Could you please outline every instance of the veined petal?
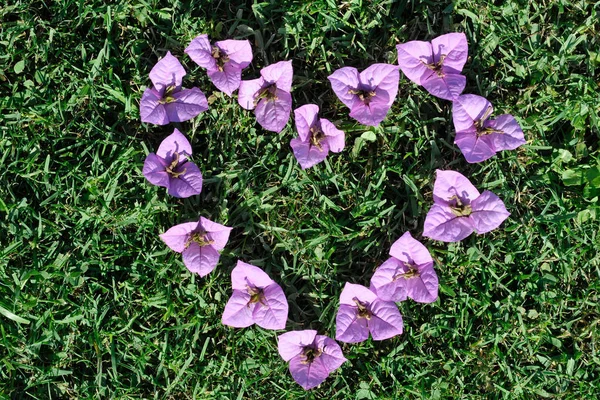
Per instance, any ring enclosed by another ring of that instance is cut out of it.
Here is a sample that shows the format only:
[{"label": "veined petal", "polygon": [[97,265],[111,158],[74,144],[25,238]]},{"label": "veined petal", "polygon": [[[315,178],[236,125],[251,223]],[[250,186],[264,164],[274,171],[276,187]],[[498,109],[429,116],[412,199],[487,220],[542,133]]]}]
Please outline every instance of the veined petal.
[{"label": "veined petal", "polygon": [[257,303],[250,303],[251,296],[247,292],[236,290],[234,290],[233,293],[225,307],[222,318],[222,324],[238,328],[243,328],[254,324],[254,320],[252,317],[252,312]]},{"label": "veined petal", "polygon": [[198,274],[203,277],[212,272],[218,263],[220,256],[219,252],[209,245],[201,247],[197,242],[191,242],[187,248],[182,253],[184,264],[189,271]]},{"label": "veined petal", "polygon": [[442,56],[443,58],[444,56],[442,64],[445,69],[449,69],[453,73],[460,73],[462,70],[468,58],[468,44],[465,34],[461,32],[462,33],[450,33],[434,38],[431,43],[434,56],[434,62],[439,62]]},{"label": "veined petal", "polygon": [[203,92],[198,88],[193,88],[191,89],[185,89],[173,94],[172,97],[176,100],[170,103],[166,103],[165,107],[168,117],[171,122],[181,122],[189,120],[195,117],[208,109],[208,102]]},{"label": "veined petal", "polygon": [[479,197],[472,202],[472,212],[469,218],[472,222],[475,229],[478,234],[485,233],[497,228],[510,215],[501,199],[493,193],[489,191],[484,191]]},{"label": "veined petal", "polygon": [[161,143],[157,151],[157,155],[170,163],[173,157],[173,153],[178,153],[180,162],[186,159],[192,155],[192,148],[190,143],[186,137],[176,128],[175,128],[172,134],[166,137]]},{"label": "veined petal", "polygon": [[364,286],[356,284],[352,284],[348,282],[346,282],[343,290],[340,296],[340,304],[356,306],[356,301],[355,303],[354,298],[356,298],[362,302],[370,303],[375,300],[376,296],[373,292]]},{"label": "veined petal", "polygon": [[[260,73],[264,80],[270,84],[275,83],[278,90],[290,93],[292,85],[293,75],[292,61],[281,61],[274,64],[272,64],[262,69]],[[290,101],[291,104],[291,98]]]},{"label": "veined petal", "polygon": [[169,86],[173,86],[177,88],[181,87],[183,77],[186,75],[185,70],[177,58],[173,56],[169,51],[165,56],[155,64],[150,73],[149,76],[160,96],[162,97],[165,88]]},{"label": "veined petal", "polygon": [[468,204],[480,195],[479,192],[465,176],[455,171],[447,170],[436,170],[436,178],[433,191],[434,202],[438,204],[448,205],[450,199],[454,196],[458,196],[463,203]]},{"label": "veined petal", "polygon": [[348,343],[358,343],[367,340],[369,335],[369,331],[366,318],[358,318],[358,307],[344,304],[340,304],[336,318],[336,340]]},{"label": "veined petal", "polygon": [[154,185],[164,187],[168,187],[169,183],[169,177],[166,171],[166,166],[163,159],[151,152],[146,158],[144,162],[143,171],[142,171],[144,176],[148,181]]},{"label": "veined petal", "polygon": [[264,299],[259,302],[253,312],[253,317],[256,324],[265,329],[272,329],[276,330],[281,329],[285,329],[288,315],[288,303],[285,295],[282,289],[277,283],[274,282],[263,290]]},{"label": "veined petal", "polygon": [[314,104],[307,104],[294,110],[294,116],[296,128],[300,138],[303,142],[307,141],[310,135],[310,128],[318,121],[318,117],[319,107]]},{"label": "veined petal", "polygon": [[498,116],[494,121],[487,121],[484,125],[484,127],[489,127],[504,133],[493,133],[489,135],[492,139],[494,144],[495,151],[506,150],[513,150],[526,143],[523,132],[520,126],[513,116],[508,114]]},{"label": "veined petal", "polygon": [[321,384],[328,376],[329,372],[320,357],[315,358],[312,362],[306,364],[301,356],[296,356],[290,360],[289,369],[292,376],[296,382],[306,390],[309,390]]},{"label": "veined petal", "polygon": [[363,125],[372,126],[378,126],[385,118],[390,108],[387,96],[381,96],[377,95],[372,98],[369,104],[365,104],[364,102],[357,98],[354,104],[351,108],[350,117],[354,118]]},{"label": "veined petal", "polygon": [[405,289],[407,296],[417,302],[424,303],[430,303],[435,301],[438,297],[439,284],[437,275],[433,267],[433,263],[429,263],[419,267],[419,276],[408,279],[402,278],[398,279]]},{"label": "veined petal", "polygon": [[253,59],[253,55],[251,45],[249,40],[225,40],[216,42],[215,45],[229,57],[231,63],[235,63],[235,65],[241,69],[245,68],[251,63]]},{"label": "veined petal", "polygon": [[360,83],[359,78],[359,74],[356,68],[350,67],[343,67],[333,72],[328,78],[336,95],[347,107],[352,108],[355,102],[359,97],[355,94],[350,93],[351,90],[356,90]]},{"label": "veined petal", "polygon": [[425,219],[423,236],[446,242],[457,242],[468,236],[475,230],[469,217],[458,217],[451,211],[449,207],[438,204],[433,204]]},{"label": "veined petal", "polygon": [[268,99],[262,99],[258,104],[255,111],[256,117],[258,122],[264,129],[278,133],[285,127],[289,119],[292,105],[292,98],[290,93],[277,89],[276,94],[276,99],[272,100]]},{"label": "veined petal", "polygon": [[247,291],[249,283],[258,288],[265,288],[275,283],[263,270],[253,265],[238,261],[236,267],[232,270],[231,277],[233,290]]},{"label": "veined petal", "polygon": [[211,221],[201,216],[199,222],[202,228],[203,229],[210,234],[210,237],[213,242],[211,245],[215,250],[220,251],[224,248],[228,241],[232,228]]},{"label": "veined petal", "polygon": [[229,96],[232,96],[233,92],[239,88],[241,81],[241,77],[242,71],[240,68],[229,63],[226,63],[223,68],[223,71],[219,71],[217,68],[208,72],[209,77],[213,83],[217,88],[225,93]]},{"label": "veined petal", "polygon": [[299,138],[295,138],[291,140],[290,144],[293,150],[293,154],[299,163],[302,169],[307,169],[323,161],[327,157],[329,150],[329,144],[325,141],[321,141],[321,148],[312,145],[307,141],[303,141]]},{"label": "veined petal", "polygon": [[399,260],[394,257],[391,257],[378,267],[371,277],[370,286],[370,290],[376,293],[377,297],[386,301],[400,302],[406,300],[407,294],[405,289],[402,284],[401,280],[396,278],[401,273],[405,272],[404,264]]},{"label": "veined petal", "polygon": [[149,88],[144,91],[140,104],[140,112],[141,122],[150,123],[157,125],[165,125],[169,123],[166,111],[163,104],[160,103],[161,97],[157,91],[153,88]]},{"label": "veined petal", "polygon": [[278,352],[284,361],[288,361],[303,352],[304,348],[313,344],[317,335],[317,330],[303,330],[301,331],[293,331],[287,332],[278,336]]},{"label": "veined petal", "polygon": [[493,111],[493,106],[488,100],[481,96],[469,94],[459,96],[453,103],[452,108],[453,121],[456,132],[470,131],[475,129],[475,123],[481,120],[487,113],[488,117]]},{"label": "veined petal", "polygon": [[195,230],[197,226],[197,222],[187,222],[189,223],[184,223],[173,226],[164,233],[160,235],[160,237],[170,249],[176,252],[181,253],[185,250],[190,234]]},{"label": "veined petal", "polygon": [[374,340],[383,340],[388,339],[394,336],[402,334],[403,330],[403,324],[402,317],[395,303],[384,301],[380,299],[376,299],[371,306],[372,317],[368,321],[368,328]]},{"label": "veined petal", "polygon": [[405,263],[413,263],[417,265],[427,264],[433,262],[431,255],[425,246],[420,242],[413,238],[411,234],[407,231],[396,241],[392,245],[389,254]]},{"label": "veined petal", "polygon": [[359,76],[360,81],[363,85],[368,86],[374,90],[382,91],[386,92],[388,105],[391,105],[397,96],[399,80],[399,68],[397,65],[378,63],[370,66],[361,72]]},{"label": "veined petal", "polygon": [[325,366],[330,373],[334,371],[340,367],[343,363],[347,361],[343,354],[342,350],[335,340],[323,335],[317,335],[315,341],[317,348],[322,349],[322,353],[319,357],[322,361]]},{"label": "veined petal", "polygon": [[494,148],[493,139],[490,135],[477,136],[477,132],[473,129],[468,131],[457,132],[454,143],[457,145],[469,163],[476,163],[484,161],[490,158],[496,154],[496,152]]},{"label": "veined petal", "polygon": [[188,161],[181,165],[179,168],[186,171],[185,173],[176,178],[170,177],[168,192],[172,196],[180,198],[186,198],[195,195],[200,194],[202,189],[202,175],[197,166],[193,163]]},{"label": "veined petal", "polygon": [[427,66],[427,64],[432,64],[433,62],[431,43],[422,41],[410,41],[396,46],[398,53],[398,63],[401,70],[410,80],[419,85],[421,85],[423,78],[430,75],[431,71]]},{"label": "veined petal", "polygon": [[255,99],[259,91],[265,86],[265,82],[262,77],[257,79],[245,81],[241,81],[239,88],[238,97],[238,102],[243,109],[252,110],[256,107]]},{"label": "veined petal", "polygon": [[212,48],[207,34],[202,34],[193,39],[184,52],[197,64],[202,67],[210,71],[217,69],[217,65],[215,60],[212,55]]},{"label": "veined petal", "polygon": [[445,74],[441,76],[434,73],[428,78],[426,78],[421,82],[424,88],[431,94],[439,98],[451,101],[453,101],[458,98],[466,86],[466,77],[459,74]]},{"label": "veined petal", "polygon": [[326,119],[320,119],[321,128],[326,137],[324,141],[328,144],[329,148],[332,152],[337,153],[341,152],[345,146],[345,133],[341,130],[337,129],[333,123]]}]

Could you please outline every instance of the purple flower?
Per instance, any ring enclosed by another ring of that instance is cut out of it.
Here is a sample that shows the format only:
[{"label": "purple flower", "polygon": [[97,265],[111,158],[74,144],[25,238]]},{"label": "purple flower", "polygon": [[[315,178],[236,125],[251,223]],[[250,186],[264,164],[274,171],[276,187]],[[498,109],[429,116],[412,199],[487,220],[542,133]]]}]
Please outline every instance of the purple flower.
[{"label": "purple flower", "polygon": [[354,67],[344,67],[335,71],[328,78],[336,95],[350,110],[350,116],[362,124],[377,127],[387,114],[398,93],[399,71],[397,66],[388,64],[373,64],[360,73]]},{"label": "purple flower", "polygon": [[327,119],[318,119],[319,106],[312,104],[308,104],[294,110],[296,127],[299,137],[291,140],[290,144],[293,150],[295,156],[303,169],[309,168],[323,161],[327,156],[330,150],[336,153],[341,152],[344,147],[345,134]]},{"label": "purple flower", "polygon": [[179,61],[169,51],[153,68],[150,73],[150,78],[154,86],[145,90],[140,103],[140,113],[142,122],[152,123],[158,125],[165,125],[171,122],[182,122],[193,118],[208,108],[207,100],[203,92],[198,88],[186,89],[181,88],[183,76],[187,74]]},{"label": "purple flower", "polygon": [[394,302],[382,300],[377,295],[367,288],[361,285],[346,283],[344,288],[340,296],[340,304],[336,318],[336,339],[344,342],[353,343],[365,341],[369,336],[369,331],[374,340],[384,340],[403,333],[403,323],[401,315],[397,307]]},{"label": "purple flower", "polygon": [[233,294],[226,305],[222,318],[223,324],[238,328],[246,327],[255,323],[264,329],[285,329],[288,313],[288,303],[282,288],[258,267],[238,261],[231,275]]},{"label": "purple flower", "polygon": [[202,174],[196,165],[187,159],[192,153],[192,149],[190,143],[179,130],[174,129],[174,132],[162,141],[156,154],[150,153],[145,160],[143,170],[143,174],[149,182],[155,185],[167,188],[170,195],[180,198],[186,198],[200,193],[202,189]]},{"label": "purple flower", "polygon": [[411,236],[410,232],[407,232],[392,245],[390,252],[391,257],[377,268],[371,279],[371,290],[382,300],[397,302],[406,300],[408,296],[419,303],[430,303],[436,300],[438,296],[438,279],[433,266],[433,259],[425,246]]},{"label": "purple flower", "polygon": [[302,331],[294,331],[285,333],[279,336],[278,349],[280,355],[285,361],[289,361],[289,369],[293,379],[306,390],[312,389],[322,383],[329,375],[329,374],[337,369],[347,360],[343,355],[341,348],[335,341],[328,337],[323,335],[317,335],[317,331],[313,330],[304,330]]},{"label": "purple flower", "polygon": [[230,96],[240,86],[241,80],[242,70],[248,66],[252,61],[253,57],[251,46],[249,40],[230,40],[218,41],[211,46],[208,35],[202,34],[195,38],[185,50],[192,60],[202,67],[206,69],[209,77],[216,87]]},{"label": "purple flower", "polygon": [[506,209],[504,203],[493,193],[485,190],[481,195],[468,179],[458,172],[437,170],[437,175],[433,189],[434,204],[426,216],[423,235],[433,239],[448,242],[454,242],[462,240],[475,231],[479,234],[491,231],[499,226],[510,214]]},{"label": "purple flower", "polygon": [[480,96],[468,94],[458,97],[453,103],[453,119],[456,132],[455,142],[461,150],[468,163],[474,163],[481,162],[490,158],[497,152],[503,150],[513,150],[525,143],[523,131],[513,116],[506,114],[498,116],[495,120],[489,119],[493,111],[491,103],[486,99]]},{"label": "purple flower", "polygon": [[398,63],[404,74],[413,82],[424,87],[428,92],[437,97],[448,100],[454,100],[461,94],[466,85],[466,77],[460,74],[468,57],[468,44],[464,33],[450,33],[437,37],[430,42],[418,41],[413,41],[397,45],[398,57]]},{"label": "purple flower", "polygon": [[284,128],[288,121],[292,105],[292,98],[290,93],[293,76],[292,61],[281,61],[261,69],[261,78],[247,81],[242,81],[239,87],[238,100],[239,104],[244,108],[248,110],[255,109],[255,113],[258,123],[265,129],[270,131],[279,132]]},{"label": "purple flower", "polygon": [[201,216],[199,221],[180,224],[172,227],[164,233],[159,236],[174,252],[182,253],[184,263],[190,272],[196,273],[203,277],[213,271],[217,264],[220,256],[219,252],[224,248],[229,238],[230,232],[232,228],[224,226],[209,220]]}]

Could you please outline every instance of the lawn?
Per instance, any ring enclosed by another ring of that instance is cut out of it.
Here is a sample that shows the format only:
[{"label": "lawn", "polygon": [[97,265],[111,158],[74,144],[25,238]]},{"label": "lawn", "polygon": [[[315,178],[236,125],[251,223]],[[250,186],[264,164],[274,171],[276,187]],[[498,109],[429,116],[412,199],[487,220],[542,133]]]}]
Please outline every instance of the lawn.
[{"label": "lawn", "polygon": [[[164,399],[279,399],[302,398],[347,399],[528,399],[539,398],[592,399],[600,397],[600,256],[600,3],[585,0],[507,1],[278,0],[262,1],[58,0],[54,1],[8,0],[0,10],[0,397],[19,399],[149,398]],[[238,259],[261,267],[282,286],[290,306],[287,330],[313,329],[335,338],[335,318],[344,282],[367,285],[374,269],[387,259],[390,245],[408,230],[431,251],[440,283],[439,300],[430,304],[399,302],[405,333],[390,340],[341,345],[348,361],[319,387],[306,393],[292,378],[277,351],[277,332],[256,327],[235,330],[220,323],[224,307],[231,293],[230,273]],[[401,74],[399,93],[386,119],[376,129],[356,123],[331,89],[327,76],[344,65],[363,69],[373,63],[397,63],[396,45],[411,40],[429,40],[445,32],[465,32],[469,43],[466,92],[484,96],[494,104],[496,114],[511,113],[520,121],[528,144],[478,164],[468,164],[455,144],[450,102],[433,97]],[[318,103],[322,114],[346,132],[346,148],[311,169],[301,170],[288,144],[296,134],[292,119],[280,134],[262,130],[251,113],[214,88],[204,71],[182,52],[191,40],[202,32],[214,39],[250,39],[255,59],[242,78],[255,79],[262,67],[280,60],[293,60],[293,106]],[[421,237],[425,215],[431,206],[435,169],[456,169],[482,190],[491,190],[503,199],[511,215],[496,231],[448,244]],[[203,89],[210,103],[209,110],[189,122],[160,126],[140,123],[139,104],[151,67],[169,51],[179,58],[188,72],[183,86]],[[144,159],[176,127],[187,135],[204,178],[202,194],[180,200],[149,184],[141,173]],[[204,279],[190,273],[158,236],[175,224],[198,220],[199,215],[234,228],[217,268]]]}]

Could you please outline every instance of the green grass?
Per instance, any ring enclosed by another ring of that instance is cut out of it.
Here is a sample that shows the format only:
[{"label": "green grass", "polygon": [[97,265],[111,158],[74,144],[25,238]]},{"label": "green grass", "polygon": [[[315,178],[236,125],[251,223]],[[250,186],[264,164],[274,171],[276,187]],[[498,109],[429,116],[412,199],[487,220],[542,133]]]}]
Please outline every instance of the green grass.
[{"label": "green grass", "polygon": [[[181,2],[72,0],[48,2],[11,0],[0,9],[0,396],[19,399],[110,398],[204,399],[281,398],[373,399],[540,398],[592,399],[600,396],[599,220],[600,4],[587,1],[411,1],[191,1]],[[308,395],[292,379],[276,350],[276,333],[259,328],[233,329],[221,325],[220,317],[231,290],[229,274],[238,259],[261,266],[283,287],[290,304],[289,330],[310,328],[334,337],[338,296],[346,280],[366,285],[392,244],[406,229],[419,236],[432,199],[434,170],[455,169],[470,177],[477,188],[493,190],[504,200],[512,216],[496,231],[451,245],[423,240],[433,254],[441,285],[439,300],[431,305],[402,302],[406,333],[389,341],[342,345],[349,362]],[[426,40],[450,31],[465,31],[470,44],[466,92],[487,96],[498,113],[513,113],[522,124],[529,144],[477,165],[469,165],[454,145],[450,103],[434,98],[402,76],[398,99],[379,129],[356,125],[330,88],[326,76],[344,64],[363,68],[374,62],[396,62],[395,45],[412,39]],[[182,53],[191,39],[202,32],[214,39],[249,38],[256,58],[243,77],[253,79],[264,64],[291,58],[294,68],[294,108],[313,101],[347,133],[347,149],[312,169],[301,171],[288,145],[295,133],[291,122],[279,135],[263,131],[236,101],[216,92],[203,71]],[[137,106],[152,66],[169,49],[189,70],[183,85],[200,87],[212,101],[209,112],[178,126],[189,137],[205,179],[202,195],[179,201],[147,183],[141,173],[144,159],[173,128],[141,125]],[[157,236],[176,223],[196,220],[201,215],[235,228],[217,269],[204,280],[192,275]]]}]

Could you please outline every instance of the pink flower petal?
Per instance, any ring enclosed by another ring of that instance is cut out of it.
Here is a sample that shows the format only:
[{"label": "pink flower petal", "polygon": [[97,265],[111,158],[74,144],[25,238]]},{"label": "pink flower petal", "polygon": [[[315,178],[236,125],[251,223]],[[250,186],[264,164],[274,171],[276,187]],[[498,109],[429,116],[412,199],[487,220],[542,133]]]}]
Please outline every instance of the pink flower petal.
[{"label": "pink flower petal", "polygon": [[264,78],[259,78],[253,80],[243,81],[240,83],[238,95],[238,102],[243,109],[252,110],[256,107],[255,100],[257,93],[262,89],[265,84]]},{"label": "pink flower petal", "polygon": [[456,132],[470,131],[475,129],[475,122],[481,120],[487,112],[488,117],[493,111],[492,104],[486,99],[480,96],[469,94],[459,96],[453,103],[452,108],[453,121]]},{"label": "pink flower petal", "polygon": [[231,274],[232,286],[234,290],[247,291],[249,283],[258,288],[265,288],[270,285],[275,283],[263,270],[253,265],[238,261],[236,267],[233,269]]},{"label": "pink flower petal", "polygon": [[485,233],[497,228],[510,215],[501,199],[493,193],[489,191],[484,191],[481,195],[472,202],[472,212],[469,218],[470,218],[477,233],[480,234]]},{"label": "pink flower petal", "polygon": [[185,198],[195,195],[200,194],[202,189],[202,175],[197,166],[193,163],[188,161],[180,166],[179,168],[186,171],[184,174],[176,178],[170,178],[169,182],[168,193],[174,197]]},{"label": "pink flower petal", "polygon": [[[278,90],[284,91],[289,93],[291,91],[293,76],[293,70],[291,61],[282,61],[272,64],[262,69],[260,73],[264,80],[270,84],[275,83]],[[291,98],[290,103],[291,105]]]},{"label": "pink flower petal", "polygon": [[190,233],[194,231],[199,223],[196,222],[187,222],[189,223],[184,223],[173,226],[164,233],[160,235],[160,237],[170,249],[176,252],[181,253],[185,250],[185,247],[188,241]]},{"label": "pink flower petal", "polygon": [[225,53],[226,53],[230,60],[229,62],[235,65],[241,69],[245,68],[251,63],[253,59],[253,55],[251,46],[250,41],[246,40],[225,40],[223,41],[219,41],[215,43],[216,46]]},{"label": "pink flower petal", "polygon": [[485,135],[478,137],[476,131],[472,129],[473,130],[457,132],[454,143],[457,145],[469,163],[476,163],[484,161],[490,158],[496,154],[494,147],[492,135]]},{"label": "pink flower petal", "polygon": [[462,70],[468,58],[468,45],[466,37],[464,33],[450,33],[436,37],[431,42],[434,55],[434,62],[439,62],[441,57],[445,56],[442,63],[445,73],[447,69],[451,73],[460,73]]},{"label": "pink flower petal", "polygon": [[241,83],[241,77],[242,71],[240,68],[229,63],[226,63],[223,68],[223,71],[219,71],[218,69],[212,70],[207,73],[209,77],[215,86],[215,87],[228,95],[228,96],[232,96],[233,92],[238,89]]},{"label": "pink flower petal", "polygon": [[440,204],[448,205],[450,200],[454,196],[458,196],[467,205],[481,194],[479,192],[465,176],[455,171],[447,170],[448,171],[436,170],[436,178],[433,191],[434,202]]},{"label": "pink flower petal", "polygon": [[474,230],[471,220],[467,217],[458,217],[452,212],[448,206],[437,204],[433,204],[425,219],[423,236],[446,242],[457,242],[469,236]]},{"label": "pink flower petal", "polygon": [[379,63],[371,65],[359,74],[360,82],[364,85],[368,84],[373,89],[377,89],[377,92],[382,91],[386,93],[387,104],[391,105],[397,96],[399,80],[399,67],[396,65]]},{"label": "pink flower petal", "polygon": [[419,275],[420,276],[407,279],[403,278],[399,278],[400,283],[405,289],[407,296],[417,302],[424,303],[430,303],[435,301],[438,297],[439,284],[437,275],[433,267],[433,263],[429,263],[418,267]]},{"label": "pink flower petal", "polygon": [[198,88],[193,88],[191,89],[185,89],[173,94],[172,96],[175,101],[168,103],[164,105],[168,117],[171,122],[183,122],[191,119],[208,109],[208,102],[203,92]]},{"label": "pink flower petal", "polygon": [[238,328],[244,328],[254,324],[254,320],[252,316],[253,309],[256,307],[256,303],[250,303],[251,295],[245,291],[234,290],[232,295],[226,305],[223,313],[222,320],[222,324]]},{"label": "pink flower petal", "polygon": [[394,336],[402,334],[403,330],[403,323],[401,315],[395,303],[376,299],[371,305],[371,311],[373,314],[368,321],[369,330],[374,340],[383,340],[388,339]]},{"label": "pink flower petal", "polygon": [[347,107],[352,108],[357,96],[349,92],[356,89],[357,89],[360,83],[359,78],[359,74],[355,67],[343,67],[333,72],[328,78],[336,95]]},{"label": "pink flower petal", "polygon": [[161,157],[165,160],[170,163],[173,157],[173,153],[177,152],[179,155],[179,160],[182,161],[186,159],[192,155],[192,148],[190,143],[186,137],[176,128],[175,128],[172,134],[166,137],[161,143],[158,149],[156,154]]},{"label": "pink flower petal", "polygon": [[319,357],[322,361],[326,368],[330,373],[334,371],[340,367],[343,363],[347,361],[343,354],[342,350],[335,340],[323,335],[317,335],[315,341],[317,348],[322,349],[322,353]]},{"label": "pink flower petal", "polygon": [[430,42],[418,41],[410,41],[396,46],[398,53],[398,63],[401,70],[410,80],[419,85],[421,85],[423,77],[431,75],[431,70],[426,64],[433,64],[432,47]]},{"label": "pink flower petal", "polygon": [[303,330],[301,331],[295,331],[287,332],[278,336],[278,351],[280,355],[285,361],[289,361],[289,360],[303,352],[304,347],[307,346],[312,345],[317,335],[317,330]]},{"label": "pink flower petal", "polygon": [[301,356],[296,356],[290,360],[289,369],[292,376],[296,382],[306,390],[309,390],[319,385],[329,376],[329,372],[320,357],[315,358],[312,363],[305,363]]},{"label": "pink flower petal", "polygon": [[410,232],[405,232],[398,240],[394,242],[389,253],[392,256],[406,263],[413,263],[417,265],[420,265],[433,262],[431,255],[425,246],[420,242],[413,238]]},{"label": "pink flower petal", "polygon": [[158,157],[155,153],[150,153],[146,158],[144,162],[143,170],[143,174],[148,181],[154,185],[164,187],[168,187],[169,183],[169,176],[166,171],[166,166],[162,158]]},{"label": "pink flower petal", "polygon": [[187,248],[183,250],[182,255],[184,264],[190,272],[199,274],[202,278],[212,272],[218,263],[220,256],[219,252],[210,245],[202,246],[195,242],[191,242]]},{"label": "pink flower petal", "polygon": [[300,138],[295,138],[291,140],[290,145],[292,147],[294,155],[303,170],[309,168],[323,161],[327,157],[329,150],[329,144],[325,141],[321,142],[321,148],[312,145],[307,141],[303,142]]},{"label": "pink flower petal", "polygon": [[498,116],[494,121],[487,121],[483,126],[493,128],[504,133],[495,133],[488,135],[492,138],[494,145],[495,151],[508,150],[513,150],[526,143],[523,132],[520,126],[513,116],[508,114]]},{"label": "pink flower petal", "polygon": [[219,251],[223,250],[228,241],[232,228],[211,221],[203,217],[200,217],[200,224],[203,229],[210,234],[210,239],[213,241],[211,245],[213,248]]},{"label": "pink flower petal", "polygon": [[186,75],[185,70],[177,58],[173,56],[169,51],[162,59],[157,62],[150,72],[149,76],[155,87],[161,97],[166,87],[173,86],[177,88],[181,87],[183,77]]},{"label": "pink flower petal", "polygon": [[145,123],[151,123],[157,125],[165,125],[169,123],[166,111],[163,104],[160,103],[161,97],[159,93],[153,88],[149,88],[144,91],[140,104],[140,113],[141,121]]},{"label": "pink flower petal", "polygon": [[253,318],[256,324],[265,329],[272,329],[276,330],[281,329],[285,329],[288,315],[288,303],[282,288],[276,283],[272,283],[263,290],[264,299],[258,303],[253,312]]},{"label": "pink flower petal", "polygon": [[376,91],[377,95],[373,97],[368,105],[357,99],[352,107],[349,115],[363,125],[372,126],[378,126],[385,118],[390,108],[387,93],[383,92],[380,93]]},{"label": "pink flower petal", "polygon": [[358,318],[358,309],[356,306],[352,306],[345,304],[340,304],[336,318],[336,339],[348,343],[358,343],[367,340],[369,335],[369,331],[366,318]]},{"label": "pink flower petal", "polygon": [[295,123],[297,131],[302,142],[306,142],[310,135],[310,128],[318,121],[318,117],[319,107],[314,104],[307,104],[294,110]]},{"label": "pink flower petal", "polygon": [[370,286],[370,290],[374,292],[381,299],[386,301],[399,302],[403,301],[407,299],[407,292],[403,285],[401,280],[396,278],[398,274],[403,273],[405,268],[402,262],[394,257],[391,257],[379,266],[371,277]]},{"label": "pink flower petal", "polygon": [[340,296],[340,304],[350,305],[356,307],[356,303],[354,297],[363,302],[370,303],[376,299],[376,295],[370,290],[364,286],[356,284],[353,284],[346,282],[343,290]]},{"label": "pink flower petal", "polygon": [[258,122],[264,129],[278,133],[285,127],[289,119],[292,103],[292,98],[290,93],[277,89],[276,94],[276,99],[272,100],[266,99],[262,99],[258,104],[255,111],[256,117]]},{"label": "pink flower petal", "polygon": [[202,34],[193,39],[184,52],[197,64],[202,67],[210,71],[217,69],[217,65],[215,60],[212,55],[212,48],[207,34]]},{"label": "pink flower petal", "polygon": [[446,74],[440,77],[439,75],[433,74],[422,82],[423,87],[431,94],[439,98],[452,101],[458,98],[466,86],[466,77],[458,74]]},{"label": "pink flower petal", "polygon": [[335,127],[335,125],[326,119],[320,119],[321,128],[326,137],[325,141],[328,145],[330,150],[335,153],[341,152],[345,146],[345,133]]}]

